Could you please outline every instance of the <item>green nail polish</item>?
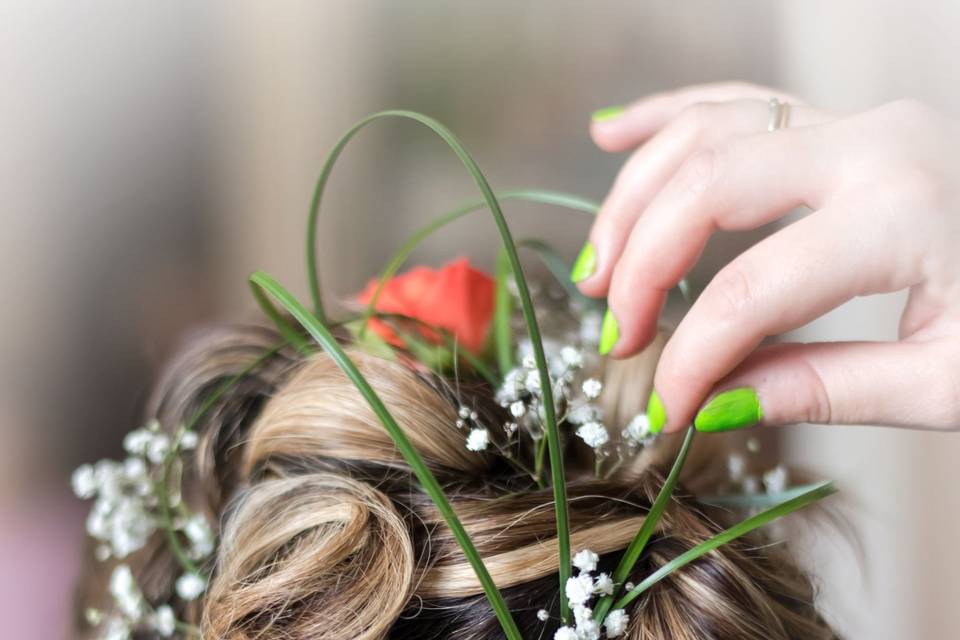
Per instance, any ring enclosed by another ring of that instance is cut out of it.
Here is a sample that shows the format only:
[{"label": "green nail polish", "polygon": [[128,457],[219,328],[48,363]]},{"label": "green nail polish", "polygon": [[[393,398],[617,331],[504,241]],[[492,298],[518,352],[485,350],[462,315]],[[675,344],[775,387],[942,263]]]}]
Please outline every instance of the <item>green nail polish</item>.
[{"label": "green nail polish", "polygon": [[586,279],[594,274],[596,267],[596,254],[594,246],[588,241],[581,250],[574,264],[570,275],[572,282],[577,283]]},{"label": "green nail polish", "polygon": [[594,122],[602,122],[614,119],[623,113],[626,109],[622,106],[618,105],[604,108],[594,111],[591,117]]},{"label": "green nail polish", "polygon": [[753,425],[763,419],[763,411],[755,389],[744,387],[723,392],[717,395],[706,404],[695,417],[694,425],[697,430],[703,432],[717,432],[733,430]]},{"label": "green nail polish", "polygon": [[606,355],[612,350],[619,338],[619,328],[618,323],[612,312],[608,309],[605,314],[602,323],[600,341],[598,350],[601,355]]},{"label": "green nail polish", "polygon": [[649,421],[650,431],[655,434],[661,432],[666,422],[666,412],[662,402],[655,389],[651,394],[646,409],[646,414]]}]

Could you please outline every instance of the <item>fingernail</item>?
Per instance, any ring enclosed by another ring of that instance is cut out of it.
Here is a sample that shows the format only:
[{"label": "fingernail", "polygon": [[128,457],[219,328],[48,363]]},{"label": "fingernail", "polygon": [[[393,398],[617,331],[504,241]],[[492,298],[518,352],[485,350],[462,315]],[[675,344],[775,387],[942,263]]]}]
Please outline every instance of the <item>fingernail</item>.
[{"label": "fingernail", "polygon": [[622,105],[617,105],[595,110],[591,117],[592,121],[597,122],[602,122],[614,119],[620,115],[626,110]]},{"label": "fingernail", "polygon": [[581,250],[574,264],[570,275],[572,282],[577,283],[588,278],[595,272],[596,266],[596,254],[595,249],[591,242],[587,242]]},{"label": "fingernail", "polygon": [[649,421],[650,431],[653,433],[660,433],[665,425],[667,418],[665,408],[657,392],[653,390],[647,403],[646,414]]},{"label": "fingernail", "polygon": [[706,404],[695,417],[694,425],[697,430],[703,432],[719,432],[733,430],[753,425],[763,419],[763,410],[756,392],[753,388],[744,387],[723,392],[717,395]]},{"label": "fingernail", "polygon": [[612,350],[619,338],[619,328],[618,323],[612,312],[608,309],[605,314],[602,322],[601,333],[598,350],[601,355],[606,355]]}]

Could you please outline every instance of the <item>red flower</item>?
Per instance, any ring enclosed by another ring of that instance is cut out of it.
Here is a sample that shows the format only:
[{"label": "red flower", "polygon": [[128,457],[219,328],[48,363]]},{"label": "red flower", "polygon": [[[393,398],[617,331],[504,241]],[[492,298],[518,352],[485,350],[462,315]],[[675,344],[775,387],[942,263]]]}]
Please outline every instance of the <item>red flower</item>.
[{"label": "red flower", "polygon": [[[392,278],[386,284],[377,300],[375,308],[377,312],[403,315],[449,332],[463,346],[474,353],[482,351],[494,310],[494,282],[491,277],[471,267],[466,258],[460,258],[437,270],[426,267],[416,267],[405,273]],[[369,327],[391,344],[402,346],[402,340],[384,323],[371,319]],[[359,303],[367,305],[378,285],[378,279],[372,279],[358,296]],[[439,342],[438,336],[421,331],[430,341]]]}]

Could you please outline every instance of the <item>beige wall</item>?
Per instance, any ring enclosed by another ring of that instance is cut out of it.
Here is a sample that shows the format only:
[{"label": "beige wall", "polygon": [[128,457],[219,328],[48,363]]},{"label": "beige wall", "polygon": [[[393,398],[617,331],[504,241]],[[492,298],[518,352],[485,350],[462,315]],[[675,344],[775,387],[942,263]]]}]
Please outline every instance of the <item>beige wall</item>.
[{"label": "beige wall", "polygon": [[[960,110],[953,46],[960,38],[960,6],[952,2],[703,0],[643,2],[499,1],[479,3],[365,1],[156,3],[147,1],[0,0],[0,206],[5,298],[16,311],[4,314],[0,383],[0,510],[38,503],[77,530],[77,519],[64,509],[66,473],[79,460],[114,452],[121,430],[135,425],[137,401],[182,327],[251,311],[244,275],[261,266],[303,294],[302,229],[316,173],[338,134],[360,116],[383,108],[407,106],[439,117],[460,135],[497,188],[540,185],[601,199],[622,159],[597,152],[585,134],[589,111],[655,90],[732,77],[783,86],[829,107],[856,108],[911,94],[957,114]],[[825,607],[851,638],[945,638],[960,634],[956,563],[948,552],[960,511],[954,484],[960,438],[865,428],[795,428],[783,432],[790,459],[842,484],[845,512],[864,553],[835,536],[805,537],[810,559],[823,578]],[[448,151],[408,123],[370,130],[347,151],[333,178],[321,226],[321,263],[330,300],[358,289],[400,238],[434,214],[475,194]],[[800,339],[891,338],[901,298],[890,296],[854,302],[798,333]],[[572,257],[588,227],[578,216],[518,205],[508,209],[520,236],[543,235]],[[416,260],[436,261],[460,253],[489,263],[496,236],[480,215],[442,234],[417,253]],[[731,255],[758,237],[746,233],[712,242],[693,278],[701,284]],[[30,589],[0,604],[4,620],[27,618]],[[29,537],[47,521],[24,519],[14,536]],[[50,563],[45,571],[54,581],[71,569]]]},{"label": "beige wall", "polygon": [[[960,520],[960,493],[957,489],[960,438],[944,434],[905,432],[879,428],[793,427],[786,433],[786,448],[791,459],[843,484],[844,508],[863,547],[863,564],[843,545],[824,544],[821,538],[812,547],[823,582],[824,602],[852,639],[952,638],[960,634],[960,566],[953,547]],[[960,114],[960,84],[956,82],[955,46],[960,36],[960,3],[944,1],[918,3],[861,1],[783,3],[779,23],[781,49],[779,73],[784,84],[812,101],[845,109],[862,108],[905,96],[917,97],[956,116]],[[896,339],[898,313],[906,298],[901,294],[854,301],[795,334],[799,340]]]}]

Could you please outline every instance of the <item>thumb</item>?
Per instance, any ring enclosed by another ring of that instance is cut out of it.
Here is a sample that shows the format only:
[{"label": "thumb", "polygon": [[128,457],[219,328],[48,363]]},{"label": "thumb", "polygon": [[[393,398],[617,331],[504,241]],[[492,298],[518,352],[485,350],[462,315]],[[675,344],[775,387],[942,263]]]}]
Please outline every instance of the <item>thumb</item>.
[{"label": "thumb", "polygon": [[775,345],[757,350],[720,383],[697,414],[695,424],[699,431],[726,431],[755,424],[776,425],[803,422],[830,424],[870,424],[945,430],[960,429],[960,390],[957,379],[960,363],[957,346],[944,341],[887,343],[869,342],[849,342]]}]

